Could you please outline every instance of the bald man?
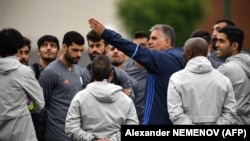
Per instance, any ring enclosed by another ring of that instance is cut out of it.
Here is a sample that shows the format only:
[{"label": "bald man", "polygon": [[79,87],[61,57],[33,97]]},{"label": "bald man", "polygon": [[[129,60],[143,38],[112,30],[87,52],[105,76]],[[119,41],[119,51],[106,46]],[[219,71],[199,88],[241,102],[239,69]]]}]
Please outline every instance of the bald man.
[{"label": "bald man", "polygon": [[191,38],[186,41],[184,45],[184,58],[185,68],[173,74],[170,78],[167,94],[169,116],[173,124],[218,124],[223,125],[234,124],[236,119],[236,102],[232,86],[228,78],[218,71],[212,67],[210,62],[207,57],[207,44],[205,40],[199,37]]}]

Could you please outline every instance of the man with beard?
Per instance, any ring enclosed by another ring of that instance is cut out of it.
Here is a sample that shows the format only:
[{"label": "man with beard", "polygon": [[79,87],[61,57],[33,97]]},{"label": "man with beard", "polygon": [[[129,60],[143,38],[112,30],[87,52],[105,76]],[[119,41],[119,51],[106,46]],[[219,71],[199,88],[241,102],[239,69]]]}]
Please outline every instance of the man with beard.
[{"label": "man with beard", "polygon": [[31,42],[27,37],[23,37],[24,42],[22,47],[19,49],[17,54],[16,55],[19,59],[20,63],[24,64],[22,65],[27,65],[28,67],[28,63],[31,56],[30,52],[31,50]]},{"label": "man with beard", "polygon": [[81,66],[77,65],[79,61],[84,50],[84,43],[85,41],[83,36],[79,33],[75,31],[69,31],[64,35],[63,40],[62,49],[62,53],[59,58],[49,64],[42,72],[39,79],[40,84],[43,89],[45,101],[45,132],[44,140],[49,141],[70,141],[70,140],[65,133],[65,121],[68,109],[73,98],[78,91],[82,90],[82,83]]},{"label": "man with beard", "polygon": [[[51,62],[55,60],[59,54],[59,43],[58,39],[54,36],[50,35],[45,35],[41,37],[40,37],[37,42],[38,47],[36,51],[36,52],[39,57],[39,62],[31,65],[31,69],[34,71],[36,79],[39,80],[40,73],[44,70],[44,68],[48,66]],[[38,141],[44,141],[44,134],[45,130],[44,126],[45,122],[44,111],[43,109],[40,113],[33,113],[31,114],[34,126],[36,131],[36,135],[38,139]]]},{"label": "man with beard", "polygon": [[[109,46],[107,42],[106,42],[97,34],[92,30],[87,34],[88,49],[88,53],[91,61],[97,56],[102,54],[106,54],[107,48]],[[131,82],[129,78],[130,76],[123,70],[116,67],[114,67],[113,76],[111,83],[113,83],[121,86],[122,88],[123,86],[123,92],[129,96],[133,101],[135,98],[134,90],[133,90]],[[84,88],[90,83],[94,81],[93,77],[91,74],[91,63],[84,67],[83,70],[83,88]]]},{"label": "man with beard", "polygon": [[219,32],[217,36],[218,40],[216,44],[217,50],[217,56],[222,58],[226,58],[226,59],[225,63],[219,66],[217,70],[219,71],[229,78],[232,84],[237,104],[237,122],[236,124],[246,125],[250,125],[250,87],[249,89],[250,83],[250,58],[249,54],[243,53],[241,53],[244,39],[244,31],[239,28],[240,27],[232,26],[227,26],[220,29]]},{"label": "man with beard", "polygon": [[221,64],[225,62],[225,58],[218,57],[217,52],[216,54],[217,50],[217,47],[215,45],[218,39],[217,38],[218,34],[220,29],[226,26],[235,26],[235,24],[231,21],[226,19],[222,19],[215,22],[215,23],[212,28],[212,51],[211,51],[209,56],[208,57],[211,62],[213,67],[216,68],[218,68]]}]

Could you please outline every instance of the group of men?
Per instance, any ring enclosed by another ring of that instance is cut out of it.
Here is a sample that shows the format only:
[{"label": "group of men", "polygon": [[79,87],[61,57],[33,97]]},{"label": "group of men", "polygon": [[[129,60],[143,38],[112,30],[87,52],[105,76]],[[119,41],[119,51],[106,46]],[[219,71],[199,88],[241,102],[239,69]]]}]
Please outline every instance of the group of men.
[{"label": "group of men", "polygon": [[[28,65],[30,42],[14,29],[3,29],[0,33],[0,81],[6,83],[1,89],[10,88],[6,93],[0,95],[6,102],[0,102],[0,106],[4,107],[0,115],[0,129],[14,128],[13,122],[16,122],[20,128],[30,130],[21,130],[1,132],[0,139],[4,141],[25,139],[44,141],[60,140],[64,141],[75,140],[97,140],[101,141],[120,140],[120,131],[121,125],[131,124],[154,125],[189,124],[250,124],[250,110],[249,106],[250,96],[250,56],[241,52],[244,36],[243,31],[227,20],[220,20],[213,25],[212,42],[213,50],[208,54],[208,42],[200,35],[189,38],[185,43],[183,48],[175,48],[175,32],[171,25],[157,24],[152,27],[150,36],[141,32],[136,33],[133,41],[129,41],[114,31],[105,28],[103,24],[92,18],[88,21],[92,30],[87,34],[88,52],[91,63],[84,67],[80,67],[78,63],[84,50],[85,39],[81,34],[75,31],[69,31],[64,35],[61,50],[57,37],[50,35],[43,36],[37,41],[38,49],[39,63],[32,64],[30,68],[21,64]],[[35,108],[28,113],[25,106],[27,96],[35,103]],[[13,114],[11,109],[5,103],[15,103],[15,107],[22,105],[22,111]],[[18,89],[22,96],[16,97]],[[131,58],[125,63],[127,56]],[[16,41],[11,44],[9,39]],[[11,96],[6,98],[7,93]]]}]

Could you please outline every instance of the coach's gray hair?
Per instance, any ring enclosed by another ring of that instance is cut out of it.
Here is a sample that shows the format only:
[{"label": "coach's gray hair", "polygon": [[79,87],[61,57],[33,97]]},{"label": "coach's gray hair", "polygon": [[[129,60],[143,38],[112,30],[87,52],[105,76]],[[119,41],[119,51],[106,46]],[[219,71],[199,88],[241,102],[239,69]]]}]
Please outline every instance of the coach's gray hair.
[{"label": "coach's gray hair", "polygon": [[175,37],[175,33],[174,28],[169,25],[161,24],[157,24],[152,27],[151,28],[149,31],[152,32],[154,30],[158,30],[158,29],[162,30],[163,36],[166,38],[170,38],[171,40],[171,46],[174,47]]}]

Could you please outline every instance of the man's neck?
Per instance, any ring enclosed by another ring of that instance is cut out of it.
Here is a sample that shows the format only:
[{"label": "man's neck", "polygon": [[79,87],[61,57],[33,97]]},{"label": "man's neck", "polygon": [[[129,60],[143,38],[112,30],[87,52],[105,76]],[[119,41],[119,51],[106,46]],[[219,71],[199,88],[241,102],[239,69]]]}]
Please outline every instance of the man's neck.
[{"label": "man's neck", "polygon": [[40,65],[44,68],[48,66],[52,61],[47,61],[40,58],[40,62],[39,60]]},{"label": "man's neck", "polygon": [[63,55],[61,55],[59,59],[69,71],[72,71],[72,64],[67,61]]}]

